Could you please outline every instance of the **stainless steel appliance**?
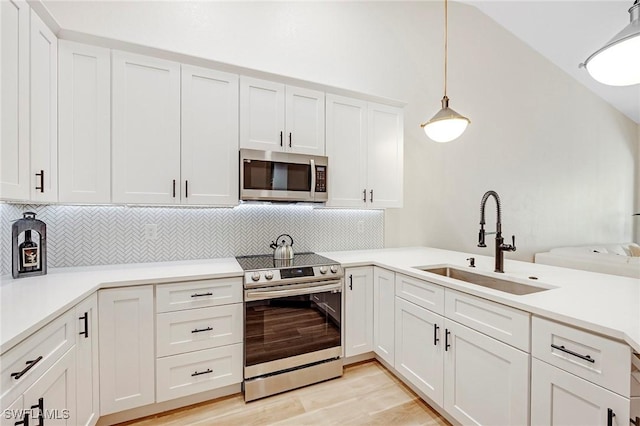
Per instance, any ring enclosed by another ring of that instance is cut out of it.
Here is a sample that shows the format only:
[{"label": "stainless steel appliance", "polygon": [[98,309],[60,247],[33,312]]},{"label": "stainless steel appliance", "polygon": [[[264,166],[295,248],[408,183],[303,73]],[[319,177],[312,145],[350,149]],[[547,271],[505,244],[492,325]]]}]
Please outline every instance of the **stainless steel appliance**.
[{"label": "stainless steel appliance", "polygon": [[337,262],[314,253],[299,253],[293,258],[288,265],[277,267],[272,255],[236,257],[244,272],[245,345],[244,388],[245,402],[337,377],[342,376],[342,320],[341,299],[344,271]]},{"label": "stainless steel appliance", "polygon": [[240,149],[240,200],[247,200],[319,202],[326,202],[328,198],[327,189],[327,173],[328,157],[278,152]]}]

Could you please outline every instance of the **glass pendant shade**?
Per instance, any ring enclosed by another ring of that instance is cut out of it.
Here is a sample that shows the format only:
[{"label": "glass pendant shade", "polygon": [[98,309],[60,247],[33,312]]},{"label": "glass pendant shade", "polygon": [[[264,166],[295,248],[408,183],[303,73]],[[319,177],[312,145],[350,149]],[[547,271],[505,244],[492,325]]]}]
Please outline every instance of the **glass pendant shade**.
[{"label": "glass pendant shade", "polygon": [[594,79],[604,84],[615,86],[626,86],[640,83],[640,2],[637,0],[629,10],[631,17],[631,22],[602,48],[594,53],[582,64]]},{"label": "glass pendant shade", "polygon": [[449,107],[449,98],[445,95],[442,100],[442,109],[435,114],[429,121],[421,125],[429,138],[436,142],[444,143],[452,141],[458,138],[465,130],[470,122],[469,119],[461,115]]}]

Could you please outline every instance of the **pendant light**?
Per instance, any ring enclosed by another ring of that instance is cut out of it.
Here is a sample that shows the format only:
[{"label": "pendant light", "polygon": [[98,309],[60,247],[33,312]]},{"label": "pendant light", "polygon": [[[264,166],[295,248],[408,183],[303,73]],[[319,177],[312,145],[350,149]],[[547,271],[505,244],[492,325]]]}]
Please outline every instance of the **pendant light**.
[{"label": "pendant light", "polygon": [[449,99],[447,96],[447,76],[448,54],[448,0],[445,0],[444,5],[444,95],[441,101],[442,107],[427,123],[420,124],[429,138],[437,142],[449,142],[459,137],[465,130],[470,120],[455,111],[449,107]]},{"label": "pendant light", "polygon": [[591,76],[596,80],[604,84],[615,86],[626,86],[640,83],[640,0],[636,0],[628,11],[630,15],[630,24],[617,34],[603,47],[591,55],[579,67],[585,67]]}]

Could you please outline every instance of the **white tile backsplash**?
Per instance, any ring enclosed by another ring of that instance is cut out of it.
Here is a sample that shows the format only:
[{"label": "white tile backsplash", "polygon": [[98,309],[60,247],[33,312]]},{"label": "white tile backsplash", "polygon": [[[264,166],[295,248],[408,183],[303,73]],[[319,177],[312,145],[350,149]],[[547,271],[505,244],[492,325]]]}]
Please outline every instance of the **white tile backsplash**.
[{"label": "white tile backsplash", "polygon": [[[384,211],[380,210],[349,210],[316,208],[298,205],[264,205],[244,204],[235,208],[196,208],[101,206],[26,205],[0,203],[1,249],[2,257],[1,274],[11,274],[11,225],[13,220],[21,218],[24,211],[33,211],[47,224],[49,268],[61,267],[196,259],[270,253],[269,243],[282,233],[289,233],[294,238],[294,251],[301,252],[383,248]],[[147,240],[144,237],[144,224],[157,224],[157,240]]]}]

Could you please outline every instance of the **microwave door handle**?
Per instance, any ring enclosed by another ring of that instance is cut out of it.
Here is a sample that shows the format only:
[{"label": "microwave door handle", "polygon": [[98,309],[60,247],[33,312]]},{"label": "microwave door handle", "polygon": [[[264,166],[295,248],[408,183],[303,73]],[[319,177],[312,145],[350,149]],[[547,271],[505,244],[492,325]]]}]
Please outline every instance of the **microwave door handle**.
[{"label": "microwave door handle", "polygon": [[316,172],[317,172],[314,159],[310,159],[311,173],[311,191],[310,196],[312,200],[315,200],[316,178]]}]

